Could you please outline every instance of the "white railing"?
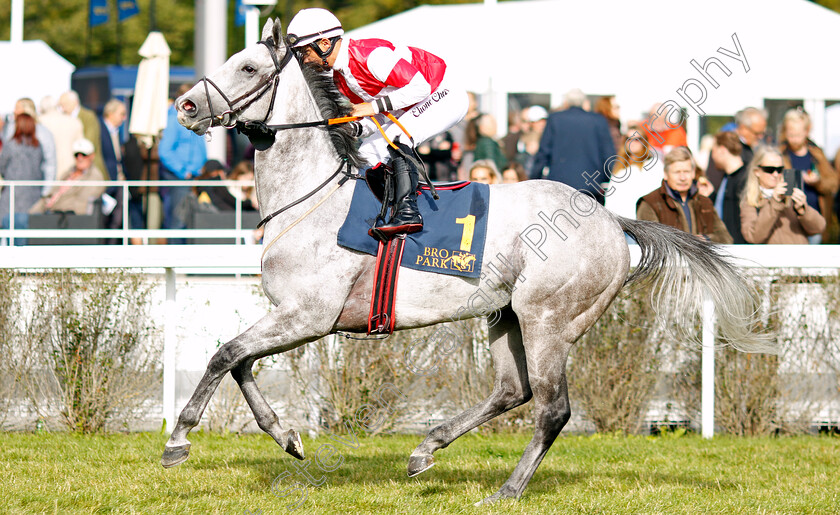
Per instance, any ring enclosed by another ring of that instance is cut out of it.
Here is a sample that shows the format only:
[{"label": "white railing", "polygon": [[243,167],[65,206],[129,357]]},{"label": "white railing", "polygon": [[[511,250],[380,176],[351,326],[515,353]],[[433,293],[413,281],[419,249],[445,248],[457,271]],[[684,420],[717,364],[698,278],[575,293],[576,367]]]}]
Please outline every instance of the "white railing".
[{"label": "white railing", "polygon": [[[176,272],[188,273],[259,274],[261,246],[209,245],[105,246],[68,246],[0,247],[0,268],[31,270],[62,268],[79,269],[124,268],[155,273],[165,272],[167,315],[164,321],[164,417],[167,429],[171,431],[176,420],[175,401],[175,350],[177,345],[175,327]],[[806,268],[811,272],[836,273],[840,266],[840,245],[731,245],[722,247],[737,266],[747,268]],[[714,433],[714,312],[709,302],[704,306],[702,340],[702,435],[710,438]],[[640,247],[631,244],[631,263],[637,264],[640,257]]]},{"label": "white railing", "polygon": [[[121,239],[123,245],[127,245],[134,238],[141,239],[146,244],[151,239],[180,238],[235,238],[236,244],[250,242],[253,235],[254,227],[242,227],[242,203],[241,194],[234,211],[234,229],[129,229],[129,203],[125,200],[119,207],[122,211],[123,229],[16,229],[14,216],[10,216],[9,229],[0,229],[0,240],[9,239],[12,246],[16,238],[38,239],[42,238],[83,239],[87,238],[110,239]],[[0,180],[0,191],[8,187],[10,195],[9,213],[15,213],[15,190],[21,187],[39,187],[43,189],[57,185],[69,184],[75,187],[121,187],[123,199],[129,199],[129,188],[146,187],[178,187],[182,188],[205,187],[234,187],[242,189],[255,186],[253,181],[217,180],[150,181],[9,181]]]},{"label": "white railing", "polygon": [[260,262],[262,247],[254,245],[144,245],[120,246],[112,245],[92,246],[14,246],[0,247],[0,268],[30,270],[43,270],[60,268],[85,270],[105,268],[125,268],[154,274],[164,272],[166,291],[164,314],[163,391],[163,415],[167,430],[171,432],[177,419],[175,400],[175,382],[177,338],[176,329],[178,322],[175,318],[177,289],[176,272],[211,274],[257,274],[261,272]]}]

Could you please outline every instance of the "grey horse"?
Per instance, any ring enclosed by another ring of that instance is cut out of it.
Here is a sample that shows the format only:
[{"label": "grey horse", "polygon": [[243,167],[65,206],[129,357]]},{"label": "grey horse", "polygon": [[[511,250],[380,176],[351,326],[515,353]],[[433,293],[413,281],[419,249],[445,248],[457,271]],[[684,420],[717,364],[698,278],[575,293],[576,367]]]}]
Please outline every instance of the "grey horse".
[{"label": "grey horse", "polygon": [[[595,323],[626,284],[644,279],[653,284],[658,315],[678,330],[692,327],[706,297],[716,305],[718,338],[739,349],[752,352],[772,350],[767,337],[753,331],[758,322],[759,296],[708,242],[659,224],[618,218],[581,193],[553,181],[528,181],[516,184],[491,186],[482,279],[473,279],[402,269],[395,307],[397,330],[427,326],[453,319],[499,313],[488,333],[495,376],[493,391],[488,398],[433,429],[409,457],[408,476],[415,476],[434,465],[434,453],[475,427],[534,398],[535,433],[509,479],[486,502],[519,497],[570,416],[566,371],[566,360],[575,342]],[[262,286],[275,308],[245,332],[223,345],[214,355],[168,440],[161,463],[168,468],[187,460],[190,446],[186,436],[196,425],[223,376],[231,372],[259,424],[287,453],[303,460],[303,443],[295,429],[286,429],[262,395],[251,372],[256,359],[293,349],[338,331],[366,331],[375,257],[337,246],[337,233],[349,209],[353,183],[337,188],[345,163],[357,164],[352,138],[344,126],[286,129],[270,135],[256,156],[256,186],[262,217],[317,190],[315,194],[271,219],[265,226]],[[345,115],[348,109],[328,77],[304,67],[287,55],[279,22],[267,21],[260,42],[236,54],[175,102],[180,123],[200,135],[213,125],[244,123],[294,124]],[[630,255],[624,232],[637,239],[642,255],[640,264],[629,277]]]}]

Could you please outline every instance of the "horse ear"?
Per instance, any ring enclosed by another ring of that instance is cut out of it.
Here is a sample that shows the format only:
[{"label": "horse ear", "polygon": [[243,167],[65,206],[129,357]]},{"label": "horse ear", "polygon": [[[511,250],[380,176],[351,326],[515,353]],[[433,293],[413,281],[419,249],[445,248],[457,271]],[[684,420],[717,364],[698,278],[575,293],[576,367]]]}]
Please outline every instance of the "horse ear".
[{"label": "horse ear", "polygon": [[[270,18],[268,18],[264,26],[262,31],[261,38],[264,41],[268,39],[269,37],[273,37],[274,29],[275,25],[274,20]],[[279,23],[276,24],[279,28]]]},{"label": "horse ear", "polygon": [[278,48],[282,45],[283,39],[282,28],[281,23],[279,18],[277,18],[273,26],[273,38]]}]

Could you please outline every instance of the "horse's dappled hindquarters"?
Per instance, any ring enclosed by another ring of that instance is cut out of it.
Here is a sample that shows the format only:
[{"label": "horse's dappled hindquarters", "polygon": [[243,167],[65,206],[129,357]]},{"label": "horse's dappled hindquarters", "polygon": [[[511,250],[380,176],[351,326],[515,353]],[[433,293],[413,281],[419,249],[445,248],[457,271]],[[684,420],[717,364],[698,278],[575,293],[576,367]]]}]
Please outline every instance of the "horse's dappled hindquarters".
[{"label": "horse's dappled hindquarters", "polygon": [[[632,234],[642,246],[642,262],[631,279],[653,279],[661,294],[653,300],[664,307],[666,301],[684,317],[696,316],[707,294],[715,303],[722,340],[742,350],[767,350],[766,338],[750,333],[757,318],[758,296],[716,252],[714,247],[682,232],[656,224],[618,218],[565,185],[547,181],[528,181],[516,184],[491,186],[482,278],[468,278],[402,269],[395,307],[397,330],[480,316],[499,310],[490,330],[491,351],[496,377],[490,397],[432,430],[409,458],[409,476],[418,474],[434,465],[434,454],[471,429],[533,398],[536,430],[511,476],[487,502],[520,495],[570,416],[565,363],[573,343],[596,322],[628,280],[630,257],[623,230]],[[264,241],[275,243],[264,249],[262,286],[275,308],[247,331],[220,347],[179,418],[162,457],[164,466],[175,466],[188,458],[188,433],[195,427],[223,375],[231,371],[259,424],[284,450],[301,460],[305,454],[297,432],[283,426],[260,392],[250,370],[256,358],[287,351],[337,331],[366,331],[374,257],[336,245],[337,233],[348,212],[353,188],[339,186],[338,178],[321,191],[317,187],[346,161],[357,163],[353,142],[343,125],[278,131],[273,143],[256,153],[256,182],[262,216],[318,191],[266,223]],[[347,115],[347,108],[328,79],[285,58],[279,23],[269,21],[263,31],[264,44],[255,45],[235,55],[210,77],[213,89],[202,82],[176,101],[181,123],[201,134],[211,125],[268,120],[269,124],[293,124]],[[229,108],[222,118],[209,105],[225,105]],[[507,266],[502,269],[491,266],[500,257]],[[259,93],[261,83],[277,89]],[[227,99],[245,99],[235,106]],[[672,314],[658,311],[663,320]]]}]

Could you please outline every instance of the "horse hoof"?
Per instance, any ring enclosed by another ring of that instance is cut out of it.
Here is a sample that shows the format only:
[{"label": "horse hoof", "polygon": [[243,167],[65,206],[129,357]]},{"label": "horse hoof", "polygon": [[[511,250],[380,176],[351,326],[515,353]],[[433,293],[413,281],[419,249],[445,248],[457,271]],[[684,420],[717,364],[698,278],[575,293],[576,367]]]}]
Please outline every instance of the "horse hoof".
[{"label": "horse hoof", "polygon": [[287,432],[287,442],[285,447],[285,451],[292,456],[300,460],[304,460],[304,447],[300,436],[298,432],[292,429]]},{"label": "horse hoof", "polygon": [[166,446],[161,460],[161,463],[164,468],[170,468],[179,465],[188,459],[189,455],[190,443],[174,447]]},{"label": "horse hoof", "polygon": [[414,477],[434,466],[434,459],[433,455],[429,454],[427,455],[411,455],[409,459],[408,468],[408,477]]},{"label": "horse hoof", "polygon": [[493,504],[503,499],[514,498],[516,496],[505,494],[499,491],[494,494],[474,504],[474,506],[478,506],[487,505]]}]

